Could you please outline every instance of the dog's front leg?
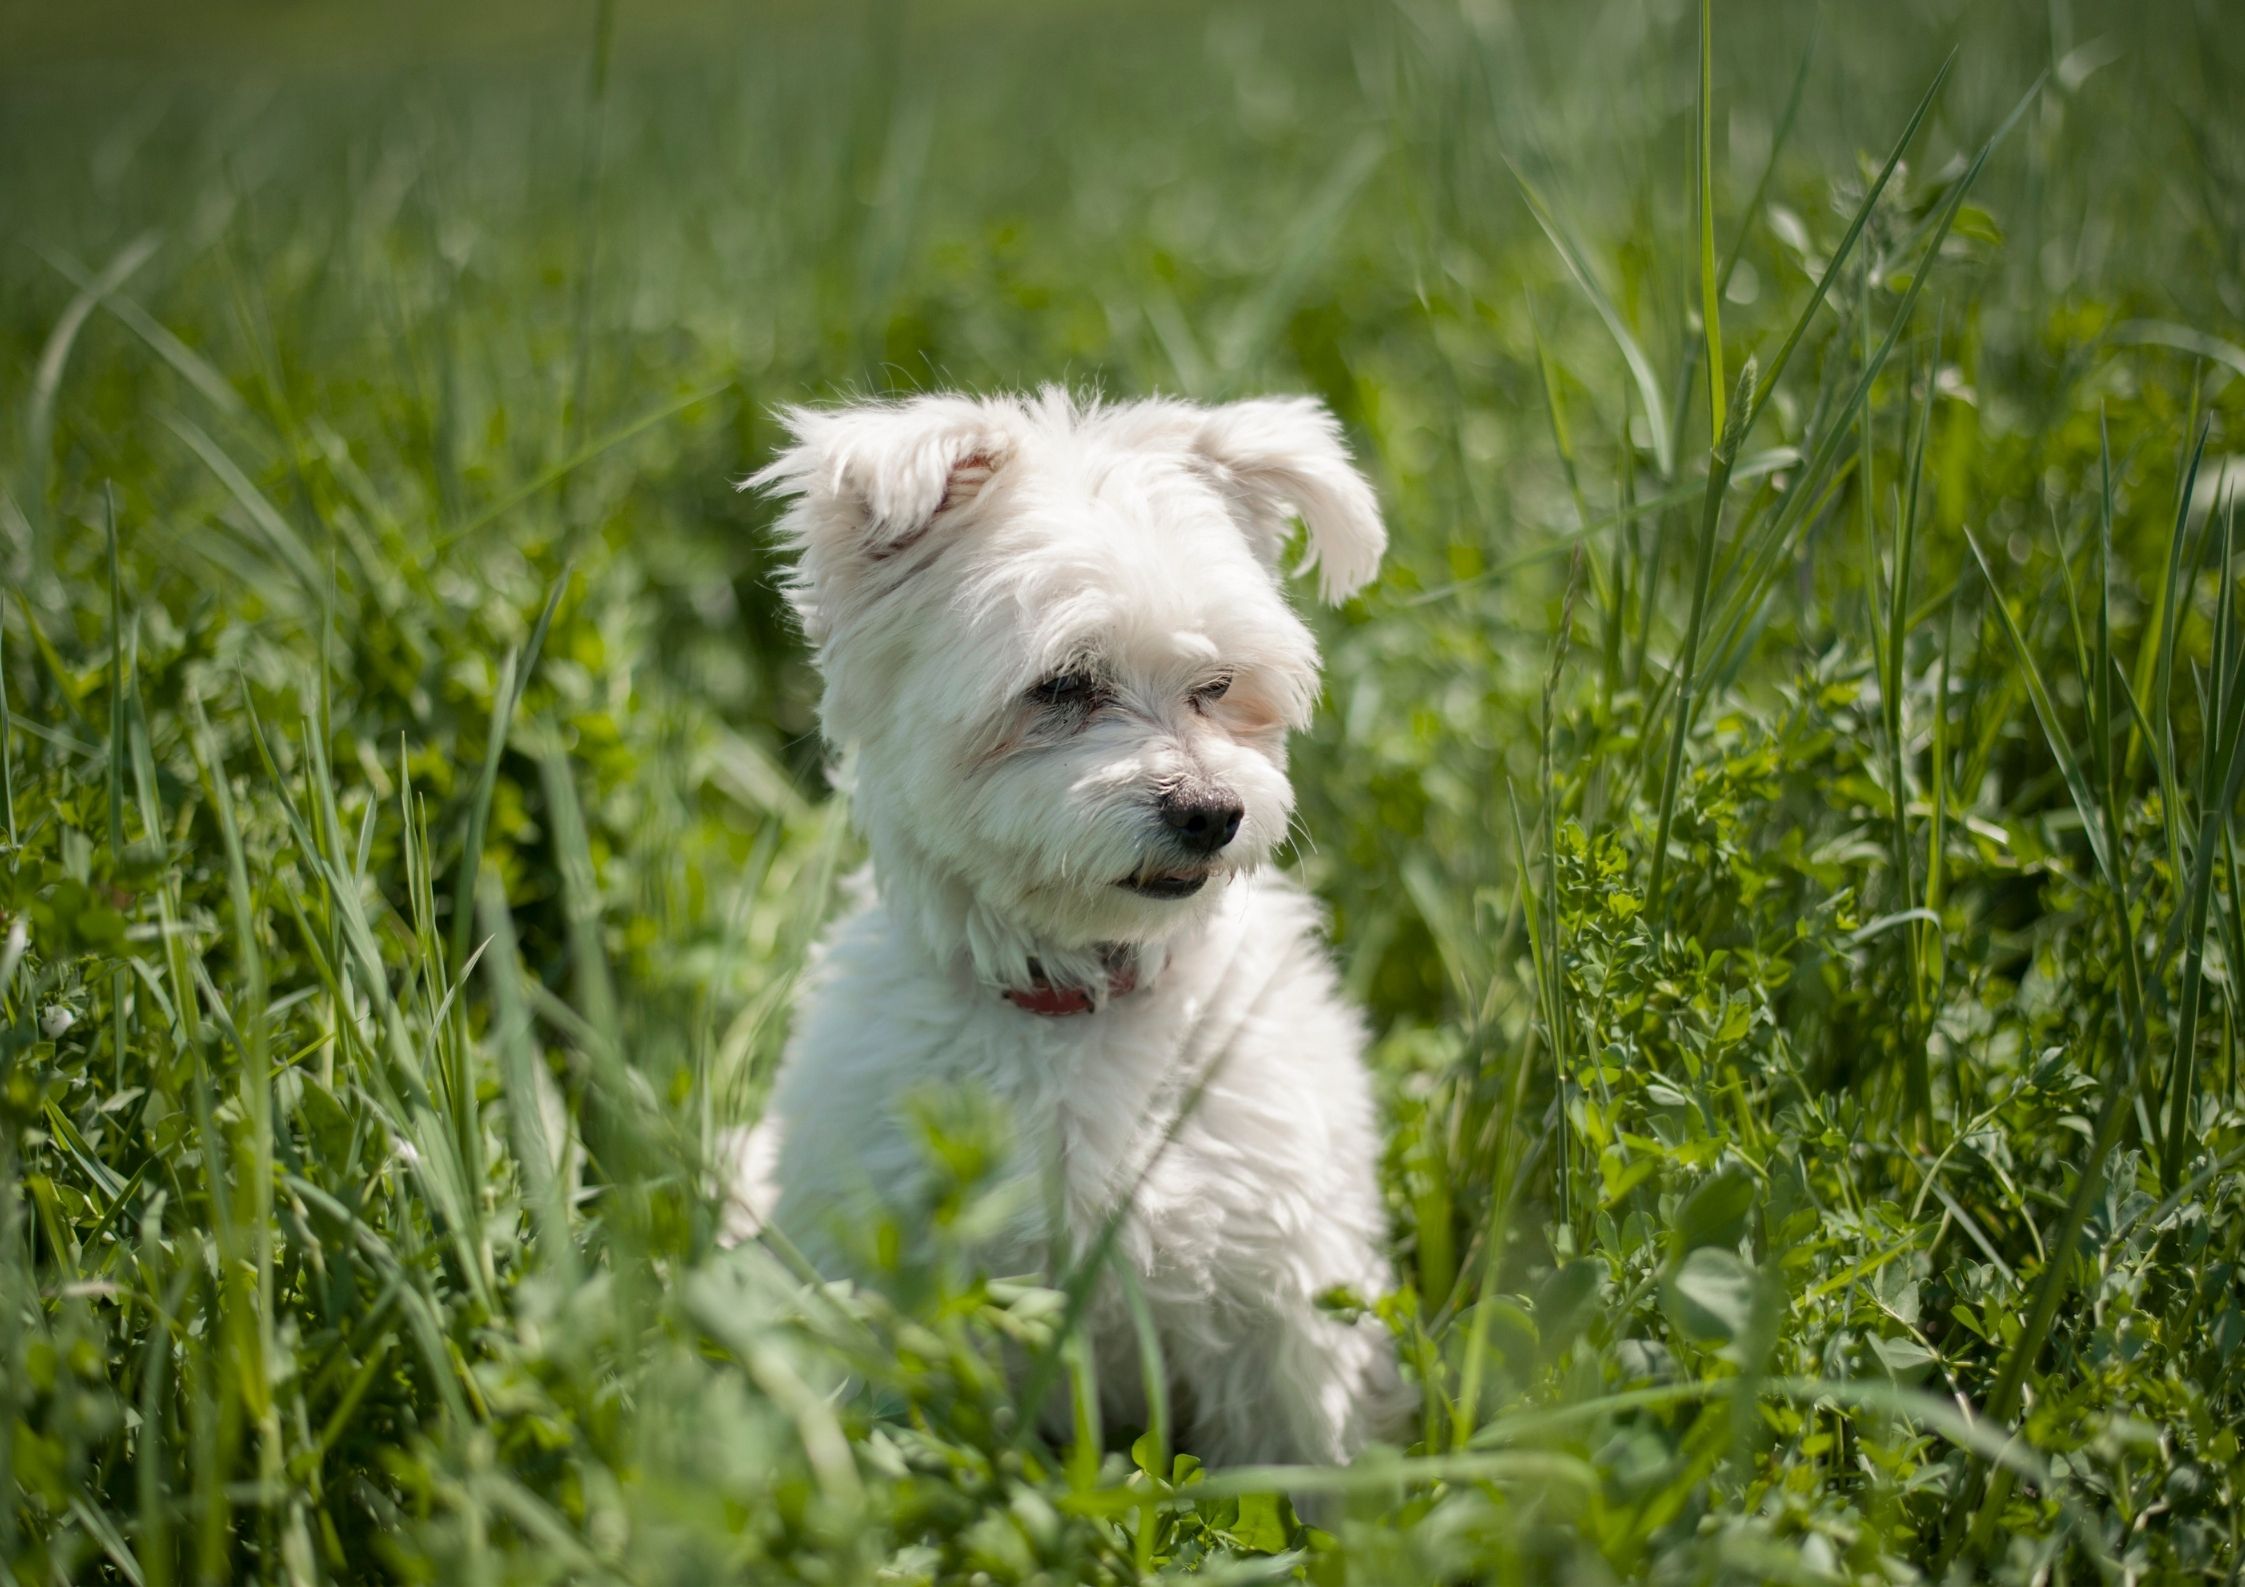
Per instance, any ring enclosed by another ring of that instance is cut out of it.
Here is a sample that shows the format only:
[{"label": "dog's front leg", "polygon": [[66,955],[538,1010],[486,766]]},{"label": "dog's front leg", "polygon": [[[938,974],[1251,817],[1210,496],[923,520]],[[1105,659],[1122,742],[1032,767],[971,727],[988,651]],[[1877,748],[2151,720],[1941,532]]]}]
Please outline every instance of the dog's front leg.
[{"label": "dog's front leg", "polygon": [[1398,1436],[1407,1412],[1407,1398],[1389,1338],[1374,1318],[1348,1319],[1316,1306],[1307,1296],[1274,1301],[1236,1341],[1187,1365],[1180,1374],[1195,1412],[1195,1446],[1216,1464],[1344,1464],[1373,1439]]}]

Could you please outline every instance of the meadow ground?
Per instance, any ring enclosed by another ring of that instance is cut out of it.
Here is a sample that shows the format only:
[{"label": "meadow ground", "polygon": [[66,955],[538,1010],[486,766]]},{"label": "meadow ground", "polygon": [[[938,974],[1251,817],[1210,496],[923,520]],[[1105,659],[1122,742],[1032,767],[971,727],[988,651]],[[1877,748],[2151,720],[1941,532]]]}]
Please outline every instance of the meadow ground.
[{"label": "meadow ground", "polygon": [[[2245,483],[2245,45],[2221,4],[1798,4],[930,5],[140,5],[10,9],[0,76],[0,796],[0,1579],[12,1582],[1122,1582],[1164,1572],[1228,1581],[2235,1581],[2245,1509],[2245,1118],[2239,1090],[2244,653],[2230,494]],[[1416,1442],[1341,1472],[1206,1471],[1156,1425],[1041,1442],[1007,1394],[1009,1356],[1086,1389],[1068,1302],[1085,1275],[977,1275],[960,1248],[1004,1124],[959,1098],[929,1122],[941,1194],[896,1216],[897,1273],[879,1294],[813,1291],[775,1250],[718,1251],[704,1161],[718,1130],[753,1115],[786,1034],[790,985],[855,848],[812,739],[810,675],[774,596],[767,506],[730,489],[773,445],[772,404],[844,392],[1052,380],[1209,397],[1306,389],[1334,405],[1378,480],[1395,546],[1381,582],[1321,626],[1330,684],[1298,759],[1305,875],[1374,1026],[1399,1292],[1374,1298],[1424,1394]],[[1315,1530],[1281,1496],[1322,1493]]]}]

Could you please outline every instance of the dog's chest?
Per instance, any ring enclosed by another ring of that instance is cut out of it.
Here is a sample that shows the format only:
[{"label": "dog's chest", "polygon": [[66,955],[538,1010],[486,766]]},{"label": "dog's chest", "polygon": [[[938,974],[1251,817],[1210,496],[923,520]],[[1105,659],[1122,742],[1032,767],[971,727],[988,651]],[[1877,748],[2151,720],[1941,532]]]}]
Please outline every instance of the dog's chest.
[{"label": "dog's chest", "polygon": [[[1119,1252],[1143,1277],[1176,1274],[1184,1257],[1175,1213],[1197,1147],[1197,1130],[1188,1104],[1192,1078],[1182,1072],[1188,1060],[1175,1039],[1164,1042],[1149,1033],[1150,1020],[1077,1030],[1066,1023],[1027,1033],[1041,1050],[1005,1067],[1017,1078],[1011,1099],[1020,1171],[1040,1181],[1032,1219],[1017,1230],[1024,1239],[1045,1246],[1056,1232],[1076,1252],[1087,1250],[1120,1211]],[[1063,1218],[1061,1230],[1050,1225],[1055,1211]]]},{"label": "dog's chest", "polygon": [[1078,1038],[1056,1054],[1057,1061],[1036,1066],[1021,1124],[1040,1139],[1037,1155],[1049,1172],[1055,1173],[1072,1209],[1111,1206],[1155,1158],[1161,1135],[1176,1115],[1177,1089],[1170,1075],[1173,1053],[1146,1050],[1105,1030],[1075,1031],[1063,1029],[1059,1034]]}]

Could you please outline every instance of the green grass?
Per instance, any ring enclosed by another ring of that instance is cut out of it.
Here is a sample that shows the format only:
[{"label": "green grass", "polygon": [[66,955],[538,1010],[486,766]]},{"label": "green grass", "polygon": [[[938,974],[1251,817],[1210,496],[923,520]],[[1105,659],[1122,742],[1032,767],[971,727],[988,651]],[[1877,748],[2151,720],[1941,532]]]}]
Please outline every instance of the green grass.
[{"label": "green grass", "polygon": [[[2219,6],[1466,5],[1006,8],[874,0],[841,13],[590,0],[579,8],[407,8],[385,25],[325,4],[27,12],[0,81],[0,1209],[0,1582],[931,1581],[2235,1581],[2245,1514],[2245,1098],[2240,1092],[2245,652],[2234,519],[2245,408],[2245,57]],[[824,1290],[781,1248],[717,1249],[709,1151],[769,1082],[802,959],[858,851],[821,774],[806,663],[776,600],[768,507],[729,488],[770,453],[772,405],[829,393],[1054,379],[1207,398],[1307,389],[1341,413],[1378,483],[1396,544],[1380,583],[1322,627],[1327,698],[1296,758],[1307,876],[1374,1029],[1399,1292],[1376,1303],[1424,1395],[1414,1443],[1338,1472],[1203,1469],[1169,1423],[1041,1441],[1007,1384],[1050,1377],[1095,1404],[1066,1275],[979,1274],[969,1242],[1005,1122],[968,1096],[930,1107],[936,1195],[895,1213],[891,1283]]]}]

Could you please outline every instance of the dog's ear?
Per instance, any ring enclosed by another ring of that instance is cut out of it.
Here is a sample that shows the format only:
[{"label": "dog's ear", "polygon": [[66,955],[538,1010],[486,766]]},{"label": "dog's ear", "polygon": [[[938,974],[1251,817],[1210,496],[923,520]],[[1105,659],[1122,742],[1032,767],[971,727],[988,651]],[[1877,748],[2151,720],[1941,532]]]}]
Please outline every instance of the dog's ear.
[{"label": "dog's ear", "polygon": [[787,407],[778,414],[793,443],[741,486],[793,499],[778,531],[797,559],[789,584],[791,597],[812,641],[823,642],[851,601],[887,588],[928,557],[911,555],[948,515],[968,505],[1013,453],[1015,428],[1003,406],[958,396],[925,396],[894,403],[875,402],[834,409]]},{"label": "dog's ear", "polygon": [[1192,447],[1244,509],[1258,553],[1274,564],[1286,538],[1290,519],[1298,514],[1307,530],[1307,550],[1299,572],[1318,569],[1323,598],[1337,605],[1372,580],[1387,541],[1374,491],[1352,461],[1338,423],[1321,402],[1308,398],[1246,400],[1204,410]]}]

